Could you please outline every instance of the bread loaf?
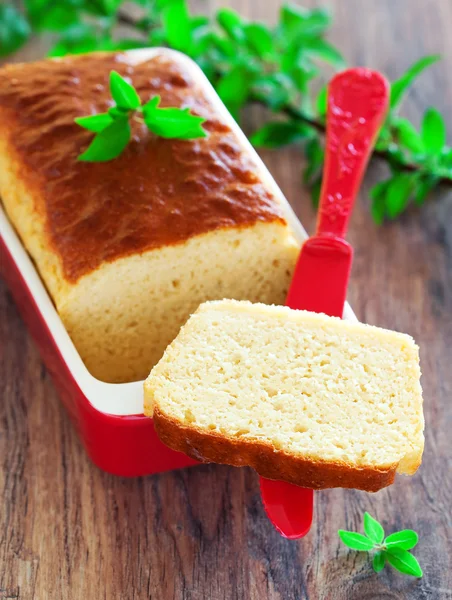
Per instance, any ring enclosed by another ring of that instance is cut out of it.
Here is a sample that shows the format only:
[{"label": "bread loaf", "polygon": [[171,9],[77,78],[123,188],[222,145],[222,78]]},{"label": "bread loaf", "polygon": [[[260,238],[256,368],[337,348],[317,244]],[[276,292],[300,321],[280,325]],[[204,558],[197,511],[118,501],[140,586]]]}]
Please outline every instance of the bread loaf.
[{"label": "bread loaf", "polygon": [[157,434],[164,443],[201,461],[252,466],[263,476],[313,488],[345,487],[376,491],[392,483],[396,472],[412,475],[420,464],[424,445],[423,430],[424,425],[418,349],[411,336],[319,314],[245,302],[222,301],[204,303],[181,330],[145,383],[145,414],[153,418]]},{"label": "bread loaf", "polygon": [[[276,189],[264,176],[225,112],[220,112],[213,91],[196,66],[177,52],[101,53],[6,66],[0,70],[0,195],[9,217],[36,264],[69,333],[89,370],[98,378],[112,383],[143,379],[191,313],[202,301],[227,297],[272,303],[283,303],[299,249],[286,222],[286,213]],[[133,120],[133,139],[120,157],[104,164],[77,162],[78,155],[86,149],[94,135],[75,124],[73,118],[106,111],[112,103],[108,86],[109,73],[113,70],[130,79],[144,103],[159,93],[162,106],[188,107],[194,113],[205,117],[206,139],[185,140],[163,139],[151,134],[142,123]]]}]

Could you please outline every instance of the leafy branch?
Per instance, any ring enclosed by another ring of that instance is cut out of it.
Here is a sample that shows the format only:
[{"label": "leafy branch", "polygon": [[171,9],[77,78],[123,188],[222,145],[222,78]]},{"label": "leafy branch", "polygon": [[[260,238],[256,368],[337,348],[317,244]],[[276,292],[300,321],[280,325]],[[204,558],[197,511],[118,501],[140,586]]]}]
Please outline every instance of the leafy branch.
[{"label": "leafy branch", "polygon": [[[315,97],[311,90],[322,75],[321,66],[327,64],[336,69],[344,68],[345,63],[339,51],[324,38],[332,22],[330,11],[320,8],[309,10],[287,4],[281,7],[279,22],[274,28],[261,23],[248,21],[231,9],[220,9],[212,19],[190,14],[186,0],[134,0],[133,12],[125,9],[121,0],[72,0],[65,2],[50,0],[25,0],[25,14],[21,14],[12,4],[0,5],[0,57],[16,51],[27,39],[32,32],[52,31],[59,36],[50,54],[54,56],[98,50],[123,50],[131,48],[154,46],[167,46],[186,53],[199,64],[235,118],[239,119],[242,108],[250,103],[258,103],[266,107],[274,116],[250,137],[257,147],[277,148],[293,143],[299,143],[306,158],[303,181],[311,190],[314,203],[318,199],[324,159],[324,140],[327,94],[324,86]],[[411,204],[422,205],[431,192],[441,184],[452,186],[452,149],[446,143],[446,131],[443,117],[433,108],[426,109],[419,132],[408,119],[399,116],[400,105],[416,78],[438,60],[439,56],[428,56],[421,59],[391,85],[391,109],[378,139],[374,155],[386,162],[390,170],[390,177],[374,186],[371,191],[373,219],[378,223],[398,217]],[[130,34],[118,36],[125,28]]]},{"label": "leafy branch", "polygon": [[365,535],[359,533],[341,530],[337,531],[341,540],[345,545],[354,550],[361,551],[373,552],[373,569],[378,573],[384,568],[386,561],[397,570],[404,574],[410,575],[416,577],[423,577],[423,572],[417,560],[409,551],[415,547],[418,542],[418,534],[412,530],[405,530],[391,534],[386,537],[384,530],[380,523],[372,517],[367,511],[364,515],[364,529]]}]

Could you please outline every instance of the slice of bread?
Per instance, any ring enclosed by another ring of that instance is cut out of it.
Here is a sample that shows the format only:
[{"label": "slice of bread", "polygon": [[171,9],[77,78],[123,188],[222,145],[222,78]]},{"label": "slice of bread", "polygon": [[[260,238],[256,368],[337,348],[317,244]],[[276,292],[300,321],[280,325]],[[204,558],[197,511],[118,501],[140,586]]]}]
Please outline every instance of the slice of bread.
[{"label": "slice of bread", "polygon": [[396,472],[412,475],[420,465],[424,445],[423,430],[424,426],[418,348],[410,336],[354,322],[289,308],[226,300],[204,303],[182,329],[145,382],[145,414],[153,418],[157,433],[165,444],[200,461],[252,466],[263,476],[317,489],[339,487],[376,491],[392,483]]}]

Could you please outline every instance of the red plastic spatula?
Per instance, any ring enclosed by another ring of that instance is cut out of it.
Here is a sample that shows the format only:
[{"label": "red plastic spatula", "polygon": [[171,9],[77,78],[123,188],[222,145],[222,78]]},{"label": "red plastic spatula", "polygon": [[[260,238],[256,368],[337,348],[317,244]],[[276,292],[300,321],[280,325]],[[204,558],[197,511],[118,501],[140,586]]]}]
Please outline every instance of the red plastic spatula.
[{"label": "red plastic spatula", "polygon": [[[328,89],[328,103],[326,135],[326,154],[316,233],[304,243],[296,267],[286,304],[293,309],[303,309],[342,317],[353,256],[353,249],[344,239],[355,199],[377,135],[387,112],[389,96],[389,84],[381,74],[364,68],[356,68],[342,72],[333,78]],[[269,480],[261,477],[260,482],[263,503],[268,516],[277,530],[284,536],[290,539],[300,538],[307,534],[312,524],[313,512],[313,490],[292,485],[285,482]]]}]

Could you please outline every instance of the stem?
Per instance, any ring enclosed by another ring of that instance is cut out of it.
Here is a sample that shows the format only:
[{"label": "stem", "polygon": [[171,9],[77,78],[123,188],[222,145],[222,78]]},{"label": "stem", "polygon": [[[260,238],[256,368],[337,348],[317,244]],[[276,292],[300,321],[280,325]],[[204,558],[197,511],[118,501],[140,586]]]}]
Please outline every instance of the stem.
[{"label": "stem", "polygon": [[127,13],[124,13],[120,11],[117,16],[117,22],[118,24],[127,26],[135,28],[137,27],[138,20],[134,19],[132,16]]},{"label": "stem", "polygon": [[[294,120],[302,122],[324,135],[326,131],[325,125],[319,121],[310,118],[305,115],[298,109],[290,105],[286,105],[281,109],[284,114]],[[389,152],[382,150],[374,150],[372,156],[378,158],[383,161],[388,162],[394,159]],[[416,172],[420,170],[419,166],[414,163],[403,163],[398,160],[398,164],[401,170],[407,172]],[[451,187],[452,187],[452,180],[447,177],[439,177],[438,183]],[[265,106],[265,102],[256,98],[252,98],[252,101]]]}]

